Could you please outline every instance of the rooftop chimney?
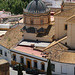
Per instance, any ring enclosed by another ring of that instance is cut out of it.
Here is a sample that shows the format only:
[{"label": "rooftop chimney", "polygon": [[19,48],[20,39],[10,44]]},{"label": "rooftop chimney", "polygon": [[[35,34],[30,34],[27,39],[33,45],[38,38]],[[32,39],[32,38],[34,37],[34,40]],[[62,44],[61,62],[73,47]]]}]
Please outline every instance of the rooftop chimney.
[{"label": "rooftop chimney", "polygon": [[64,1],[62,0],[61,9],[61,11],[63,11],[64,3]]}]

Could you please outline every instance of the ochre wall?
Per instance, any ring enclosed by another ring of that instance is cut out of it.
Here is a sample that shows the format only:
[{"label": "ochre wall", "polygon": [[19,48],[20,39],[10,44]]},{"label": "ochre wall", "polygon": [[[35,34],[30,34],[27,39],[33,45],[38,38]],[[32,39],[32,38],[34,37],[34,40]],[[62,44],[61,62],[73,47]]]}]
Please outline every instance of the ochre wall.
[{"label": "ochre wall", "polygon": [[67,35],[67,30],[65,30],[65,24],[68,24],[65,22],[67,18],[63,17],[55,16],[55,39],[59,39]]}]

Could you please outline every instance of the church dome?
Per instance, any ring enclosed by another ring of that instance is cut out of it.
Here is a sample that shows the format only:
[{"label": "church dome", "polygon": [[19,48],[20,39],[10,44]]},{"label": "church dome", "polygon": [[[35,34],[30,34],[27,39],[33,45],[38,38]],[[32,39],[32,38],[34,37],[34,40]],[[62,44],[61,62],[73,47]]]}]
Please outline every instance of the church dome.
[{"label": "church dome", "polygon": [[46,9],[48,9],[46,5],[40,0],[34,0],[30,2],[26,8],[28,11],[28,12],[33,13],[42,13],[46,12]]}]

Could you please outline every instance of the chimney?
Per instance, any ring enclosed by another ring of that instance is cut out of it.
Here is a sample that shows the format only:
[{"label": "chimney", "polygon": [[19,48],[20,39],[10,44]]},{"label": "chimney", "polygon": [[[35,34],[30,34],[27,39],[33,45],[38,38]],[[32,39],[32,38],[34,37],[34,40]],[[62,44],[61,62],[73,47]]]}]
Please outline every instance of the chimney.
[{"label": "chimney", "polygon": [[63,11],[64,3],[64,1],[62,1],[61,7],[61,11]]}]

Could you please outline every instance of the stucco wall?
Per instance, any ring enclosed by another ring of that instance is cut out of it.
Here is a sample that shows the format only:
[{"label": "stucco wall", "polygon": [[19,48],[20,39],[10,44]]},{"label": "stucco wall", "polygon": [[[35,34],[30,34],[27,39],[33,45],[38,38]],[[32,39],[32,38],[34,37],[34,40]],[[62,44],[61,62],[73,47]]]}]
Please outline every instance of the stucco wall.
[{"label": "stucco wall", "polygon": [[38,41],[52,41],[52,40],[49,35],[48,35],[41,37],[36,37],[37,35],[38,34],[24,32],[24,39],[32,40],[32,39],[36,41],[38,38]]},{"label": "stucco wall", "polygon": [[66,34],[67,36],[67,31],[65,30],[65,26],[66,22],[65,22],[67,18],[63,17],[55,16],[55,39],[59,39],[65,36]]},{"label": "stucco wall", "polygon": [[68,23],[68,27],[67,36],[68,37],[67,40],[68,46],[73,49],[75,49],[75,24],[73,23]]},{"label": "stucco wall", "polygon": [[41,63],[43,62],[45,65],[45,71],[47,71],[47,62],[45,62],[42,60],[40,60],[40,57],[38,61],[36,58],[37,57],[34,58],[23,55],[11,52],[13,53],[10,54],[14,55],[12,54],[16,54],[16,62],[20,63],[20,57],[23,56],[24,58],[24,64],[27,65],[26,63],[26,59],[30,59],[31,61],[31,67],[34,68],[34,60],[36,60],[37,62],[37,69],[41,70]]},{"label": "stucco wall", "polygon": [[[4,47],[0,45],[0,50],[2,50],[2,54],[1,57],[8,61],[10,64],[11,62],[11,54],[10,50],[9,50]],[[7,54],[7,56],[5,56],[5,51]]]}]

